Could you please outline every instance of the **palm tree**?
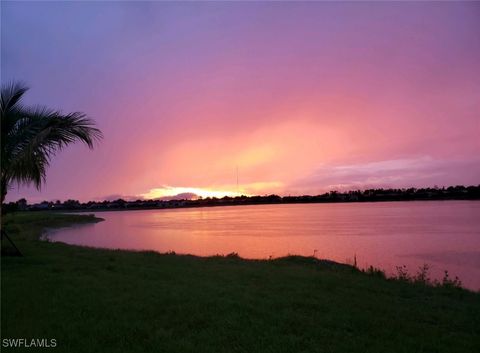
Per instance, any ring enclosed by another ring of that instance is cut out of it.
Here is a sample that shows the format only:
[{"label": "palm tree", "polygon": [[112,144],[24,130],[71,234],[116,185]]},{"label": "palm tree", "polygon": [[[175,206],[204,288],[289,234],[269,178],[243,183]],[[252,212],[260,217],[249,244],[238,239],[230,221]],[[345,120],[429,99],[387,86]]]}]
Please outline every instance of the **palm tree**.
[{"label": "palm tree", "polygon": [[0,102],[1,122],[1,202],[3,203],[9,187],[14,182],[21,184],[28,184],[33,183],[39,190],[46,177],[46,171],[53,156],[69,144],[78,141],[85,143],[89,148],[94,148],[94,142],[102,137],[101,131],[94,127],[94,122],[83,113],[77,112],[66,114],[43,107],[26,107],[21,104],[21,99],[28,89],[24,84],[15,82],[2,85]]}]

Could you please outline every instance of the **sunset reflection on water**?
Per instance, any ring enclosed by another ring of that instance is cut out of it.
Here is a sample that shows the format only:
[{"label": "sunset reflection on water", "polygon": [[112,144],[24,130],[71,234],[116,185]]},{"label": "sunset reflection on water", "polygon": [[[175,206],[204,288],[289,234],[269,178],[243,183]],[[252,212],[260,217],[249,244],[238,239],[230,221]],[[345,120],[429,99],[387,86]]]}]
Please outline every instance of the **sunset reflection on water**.
[{"label": "sunset reflection on water", "polygon": [[474,289],[480,289],[480,201],[429,201],[425,202],[397,202],[236,206],[130,211],[97,212],[97,216],[104,218],[105,222],[63,229],[50,234],[49,239],[71,244],[120,249],[153,250],[161,252],[174,251],[179,254],[210,255],[236,253],[245,258],[258,259],[274,258],[292,254],[316,257],[351,263],[355,256],[359,267],[364,268],[371,265],[384,269],[390,274],[394,274],[396,266],[406,265],[411,273],[415,273],[418,267],[426,263],[430,265],[432,278],[442,278],[444,270],[448,270],[451,276],[459,276],[465,286]]}]

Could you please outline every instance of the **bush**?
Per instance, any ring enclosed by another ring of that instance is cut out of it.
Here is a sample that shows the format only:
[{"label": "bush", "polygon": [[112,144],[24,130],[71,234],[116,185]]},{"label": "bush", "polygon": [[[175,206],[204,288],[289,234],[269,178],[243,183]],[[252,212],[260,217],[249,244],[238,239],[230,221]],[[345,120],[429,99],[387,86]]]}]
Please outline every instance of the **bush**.
[{"label": "bush", "polygon": [[386,278],[386,275],[384,271],[380,269],[373,266],[369,266],[364,272],[369,275],[376,276],[374,277]]},{"label": "bush", "polygon": [[458,277],[459,276],[455,276],[455,278],[451,279],[447,270],[444,271],[444,276],[442,280],[441,285],[442,287],[453,288],[461,288],[462,283]]},{"label": "bush", "polygon": [[430,269],[429,265],[425,263],[423,266],[419,267],[419,269],[417,273],[413,278],[413,282],[422,284],[427,285],[428,285],[432,284],[428,274]]},{"label": "bush", "polygon": [[407,268],[404,264],[403,266],[396,266],[397,274],[394,278],[401,281],[409,282],[411,281],[411,277],[408,272]]}]

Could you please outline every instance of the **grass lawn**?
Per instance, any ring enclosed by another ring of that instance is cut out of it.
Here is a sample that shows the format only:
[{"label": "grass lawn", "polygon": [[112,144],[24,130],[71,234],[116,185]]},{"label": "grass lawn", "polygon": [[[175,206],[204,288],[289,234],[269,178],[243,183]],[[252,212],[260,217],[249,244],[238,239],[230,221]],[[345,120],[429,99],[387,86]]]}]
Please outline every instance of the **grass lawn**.
[{"label": "grass lawn", "polygon": [[[52,213],[20,213],[4,217],[5,228],[23,252],[25,257],[1,256],[1,338],[55,338],[58,346],[48,350],[62,352],[286,352],[382,352],[480,352],[480,294],[456,288],[430,287],[368,275],[352,268],[308,258],[293,257],[279,260],[249,261],[233,257],[217,257],[205,258],[148,252],[111,251],[38,241],[43,228],[67,226],[72,223],[96,221],[94,217],[85,215],[64,215]],[[17,348],[10,351],[23,351]]]}]

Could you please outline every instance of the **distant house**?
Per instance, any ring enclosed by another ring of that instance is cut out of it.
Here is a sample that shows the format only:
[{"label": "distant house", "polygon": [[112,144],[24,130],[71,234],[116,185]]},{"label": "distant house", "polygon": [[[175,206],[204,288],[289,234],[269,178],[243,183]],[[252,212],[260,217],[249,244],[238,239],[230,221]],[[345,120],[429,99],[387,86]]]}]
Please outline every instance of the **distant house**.
[{"label": "distant house", "polygon": [[33,204],[30,208],[30,209],[35,210],[45,210],[50,208],[51,203],[50,203],[47,201],[43,201],[43,202],[35,204]]}]

